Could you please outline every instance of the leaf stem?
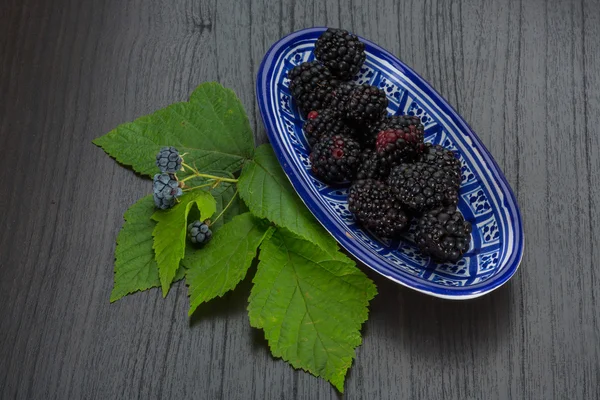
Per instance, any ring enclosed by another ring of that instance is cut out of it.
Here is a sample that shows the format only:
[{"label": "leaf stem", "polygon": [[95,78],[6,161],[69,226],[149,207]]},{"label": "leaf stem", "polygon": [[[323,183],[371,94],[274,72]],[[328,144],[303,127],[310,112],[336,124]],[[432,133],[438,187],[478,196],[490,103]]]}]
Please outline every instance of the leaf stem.
[{"label": "leaf stem", "polygon": [[219,214],[215,219],[211,221],[211,225],[213,224],[221,218],[222,216],[231,205],[236,197],[238,193],[238,192],[237,188],[234,194],[226,206]]},{"label": "leaf stem", "polygon": [[233,183],[237,183],[238,181],[237,179],[233,179],[229,178],[221,177],[213,175],[205,174],[201,173],[197,173],[196,176],[219,181]]},{"label": "leaf stem", "polygon": [[182,183],[194,178],[198,177],[194,174],[195,175],[190,175],[185,178],[181,180],[179,180],[179,182],[183,182]]},{"label": "leaf stem", "polygon": [[194,168],[183,162],[182,165],[183,166],[193,171],[194,175],[186,177],[182,182],[186,182],[185,181],[194,177],[199,177],[216,180],[224,182],[235,183],[237,183],[237,179],[228,178],[212,175],[201,173],[197,170],[199,169]]},{"label": "leaf stem", "polygon": [[182,190],[185,192],[190,191],[201,188],[211,186],[213,185],[212,181],[211,183],[209,183],[197,186],[184,189]]}]

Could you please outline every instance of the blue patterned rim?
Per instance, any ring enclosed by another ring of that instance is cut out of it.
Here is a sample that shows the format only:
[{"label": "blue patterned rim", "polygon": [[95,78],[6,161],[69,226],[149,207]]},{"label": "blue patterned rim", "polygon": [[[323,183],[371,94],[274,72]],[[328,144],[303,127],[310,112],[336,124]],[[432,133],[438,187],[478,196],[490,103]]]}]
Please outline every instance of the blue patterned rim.
[{"label": "blue patterned rim", "polygon": [[496,162],[477,136],[449,104],[423,79],[411,69],[385,50],[368,40],[360,38],[366,44],[367,60],[356,80],[378,86],[386,91],[390,104],[388,110],[392,114],[407,114],[419,116],[425,126],[426,141],[440,144],[457,152],[462,162],[462,179],[459,209],[473,225],[472,246],[464,259],[454,264],[436,264],[421,256],[408,235],[408,241],[384,242],[375,239],[355,224],[346,202],[347,190],[329,187],[312,176],[308,159],[309,149],[302,131],[302,119],[291,100],[286,73],[293,66],[312,59],[312,49],[317,38],[327,28],[309,28],[292,33],[275,43],[266,54],[259,68],[257,79],[257,97],[262,118],[277,158],[299,196],[314,215],[345,249],[370,268],[400,284],[433,296],[451,299],[469,299],[488,293],[508,281],[515,273],[522,259],[524,242],[521,216],[514,194]]}]

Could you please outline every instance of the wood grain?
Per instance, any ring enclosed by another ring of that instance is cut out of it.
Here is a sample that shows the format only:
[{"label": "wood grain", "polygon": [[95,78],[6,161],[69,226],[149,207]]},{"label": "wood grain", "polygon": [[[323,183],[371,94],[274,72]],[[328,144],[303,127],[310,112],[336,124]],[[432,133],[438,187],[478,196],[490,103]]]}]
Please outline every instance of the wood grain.
[{"label": "wood grain", "polygon": [[428,298],[369,273],[379,288],[356,360],[347,378],[345,399],[600,399],[600,272],[596,263],[600,258],[600,141],[597,130],[600,109],[600,5],[597,1],[488,0],[484,1],[333,1],[291,0],[215,1],[174,0],[80,1],[5,0],[0,7],[0,210],[0,398],[36,399],[157,398],[256,399],[336,399],[340,397],[330,385],[271,357],[261,332],[250,328],[245,310],[251,283],[247,280],[233,293],[206,305],[189,321],[185,285],[179,284],[164,301],[157,289],[110,304],[114,243],[125,209],[148,191],[147,182],[117,165],[90,141],[120,123],[186,98],[197,84],[212,79],[236,90],[247,110],[258,142],[266,142],[254,95],[254,77],[262,57],[273,41],[299,28],[328,25],[346,27],[382,45],[404,60],[437,88],[474,128],[499,163],[518,196],[524,220],[527,245],[522,266],[512,281],[492,294],[465,303]]}]

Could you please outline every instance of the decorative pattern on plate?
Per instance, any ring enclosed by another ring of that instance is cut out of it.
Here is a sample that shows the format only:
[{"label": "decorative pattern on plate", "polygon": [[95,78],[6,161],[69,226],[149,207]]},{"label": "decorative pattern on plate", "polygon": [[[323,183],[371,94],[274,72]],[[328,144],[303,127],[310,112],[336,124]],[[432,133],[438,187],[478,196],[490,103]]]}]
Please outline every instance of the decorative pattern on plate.
[{"label": "decorative pattern on plate", "polygon": [[360,69],[360,70],[354,80],[357,84],[373,84],[373,79],[375,76],[375,71],[366,64]]},{"label": "decorative pattern on plate", "polygon": [[477,230],[481,233],[482,241],[483,242],[482,247],[486,247],[497,244],[500,236],[498,229],[498,225],[496,219],[492,217],[490,219],[480,223],[477,226]]},{"label": "decorative pattern on plate", "polygon": [[451,263],[439,264],[436,269],[436,272],[443,274],[446,276],[465,277],[469,277],[470,273],[469,268],[470,258],[464,258],[455,263]]},{"label": "decorative pattern on plate", "polygon": [[294,65],[313,59],[312,49],[323,28],[312,28],[293,33],[279,41],[269,50],[260,67],[257,82],[257,96],[264,123],[277,156],[296,191],[323,226],[351,253],[374,270],[401,284],[431,295],[455,299],[473,298],[493,290],[508,280],[515,272],[521,259],[523,250],[523,235],[520,214],[512,191],[498,167],[477,137],[462,119],[425,81],[389,53],[366,40],[367,61],[356,78],[357,82],[375,85],[385,90],[390,101],[388,111],[393,114],[409,114],[419,116],[425,126],[426,140],[456,151],[461,156],[462,176],[460,210],[473,225],[472,246],[464,259],[455,264],[436,264],[420,254],[411,241],[395,242],[381,242],[355,224],[346,204],[347,190],[324,185],[312,176],[308,159],[309,149],[302,133],[302,120],[295,105],[289,101],[286,73]]},{"label": "decorative pattern on plate", "polygon": [[483,187],[479,186],[467,193],[461,195],[462,198],[470,208],[474,216],[480,216],[492,212],[492,208],[488,200],[488,198]]},{"label": "decorative pattern on plate", "polygon": [[495,270],[498,264],[499,256],[499,250],[494,251],[483,254],[478,254],[478,274],[490,272],[490,270]]},{"label": "decorative pattern on plate", "polygon": [[401,109],[402,113],[407,115],[416,116],[420,118],[422,123],[426,129],[430,128],[436,124],[434,119],[428,114],[424,107],[418,104],[412,97],[408,96],[405,103],[403,108]]},{"label": "decorative pattern on plate", "polygon": [[468,280],[464,280],[452,278],[447,278],[437,273],[432,273],[430,277],[429,276],[429,280],[437,284],[439,284],[445,286],[458,287],[465,286]]},{"label": "decorative pattern on plate", "polygon": [[400,104],[401,95],[403,94],[404,90],[403,90],[391,80],[385,77],[381,77],[378,87],[383,90],[386,94],[389,103],[390,103],[388,108],[394,109],[398,109],[398,105]]}]

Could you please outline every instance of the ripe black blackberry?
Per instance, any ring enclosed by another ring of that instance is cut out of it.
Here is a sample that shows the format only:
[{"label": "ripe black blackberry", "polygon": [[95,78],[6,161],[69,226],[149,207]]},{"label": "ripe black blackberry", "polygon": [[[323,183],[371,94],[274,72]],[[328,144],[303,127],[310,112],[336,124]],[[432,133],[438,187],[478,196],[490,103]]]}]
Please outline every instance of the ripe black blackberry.
[{"label": "ripe black blackberry", "polygon": [[379,236],[386,238],[393,238],[405,230],[409,224],[409,217],[400,204],[391,194],[389,188],[384,182],[372,179],[356,180],[351,187],[349,193],[348,201],[349,209],[354,215],[359,224]]},{"label": "ripe black blackberry", "polygon": [[311,147],[323,136],[330,136],[340,134],[354,136],[354,130],[343,121],[341,112],[335,109],[327,109],[319,111],[312,111],[308,113],[307,119],[304,124],[303,129],[308,142]]},{"label": "ripe black blackberry", "polygon": [[402,116],[390,116],[373,123],[366,129],[362,131],[361,141],[367,149],[363,153],[357,175],[357,179],[384,179],[388,177],[391,168],[404,162],[413,161],[422,150],[423,146],[423,127],[419,122],[418,118]]},{"label": "ripe black blackberry", "polygon": [[416,159],[421,152],[423,147],[423,137],[414,132],[406,132],[402,130],[390,129],[391,130],[381,131],[377,137],[375,144],[376,153],[387,160],[392,165],[397,165],[403,162],[410,162]]},{"label": "ripe black blackberry", "polygon": [[333,89],[332,94],[332,98],[330,104],[330,108],[336,109],[341,112],[345,115],[346,107],[351,94],[357,86],[356,82],[349,81],[351,82],[341,82]]},{"label": "ripe black blackberry", "polygon": [[453,176],[443,169],[440,169],[425,163],[418,162],[413,164],[404,163],[397,166],[392,169],[388,178],[388,184],[391,190],[396,196],[400,202],[414,211],[420,213],[437,207],[443,205],[456,205],[458,201],[458,194],[456,185]]},{"label": "ripe black blackberry", "polygon": [[383,157],[371,149],[367,148],[362,153],[360,157],[360,163],[356,173],[356,179],[368,179],[385,180],[389,174],[391,166],[387,159]]},{"label": "ripe black blackberry", "polygon": [[455,153],[453,151],[446,149],[440,145],[434,145],[430,143],[425,143],[423,152],[419,158],[419,161],[445,170],[453,177],[458,190],[461,182],[461,164]]},{"label": "ripe black blackberry", "polygon": [[403,130],[408,129],[409,132],[412,126],[414,126],[414,130],[418,135],[423,136],[424,134],[424,128],[419,118],[418,117],[403,115],[394,115],[392,116],[386,116],[370,123],[368,127],[371,136],[372,135],[375,139],[381,131],[393,129],[396,130]]},{"label": "ripe black blackberry", "polygon": [[[383,128],[376,134],[375,148],[377,153],[389,160],[392,165],[397,165],[403,162],[407,162],[415,160],[422,151],[424,146],[424,133],[423,126],[418,119],[413,117],[395,116],[395,117],[383,119],[379,124],[379,128]],[[371,127],[371,132],[374,132],[375,128]]]},{"label": "ripe black blackberry", "polygon": [[317,61],[305,62],[288,71],[289,87],[290,91],[300,110],[305,117],[311,110],[320,110],[326,108],[333,98],[333,90],[337,87],[339,83],[324,66]]},{"label": "ripe black blackberry", "polygon": [[350,136],[338,134],[324,137],[317,141],[313,147],[310,158],[313,173],[326,183],[339,184],[347,183],[353,180],[358,166],[360,153],[360,144]]},{"label": "ripe black blackberry", "polygon": [[471,238],[471,224],[465,220],[461,213],[457,210],[455,206],[448,206],[435,209],[427,212],[418,219],[415,235],[415,240],[422,253],[429,256],[436,262],[455,262],[459,261],[464,253],[469,249]]},{"label": "ripe black blackberry", "polygon": [[356,85],[349,95],[348,99],[343,108],[347,118],[361,124],[367,124],[383,117],[386,113],[388,102],[387,96],[384,91],[374,86],[363,84],[365,85]]},{"label": "ripe black blackberry", "polygon": [[365,45],[354,35],[343,29],[328,28],[318,39],[315,44],[314,54],[316,58],[324,64],[333,74],[341,79],[348,80],[358,73],[366,58],[365,49]]},{"label": "ripe black blackberry", "polygon": [[351,135],[360,142],[363,147],[373,147],[375,139],[370,137],[368,129],[366,129],[367,125],[347,118],[347,107],[350,97],[350,95],[357,86],[355,82],[340,82],[338,86],[332,91],[332,97],[329,108],[339,111],[341,116],[344,121],[346,126],[349,126],[352,130]]}]

